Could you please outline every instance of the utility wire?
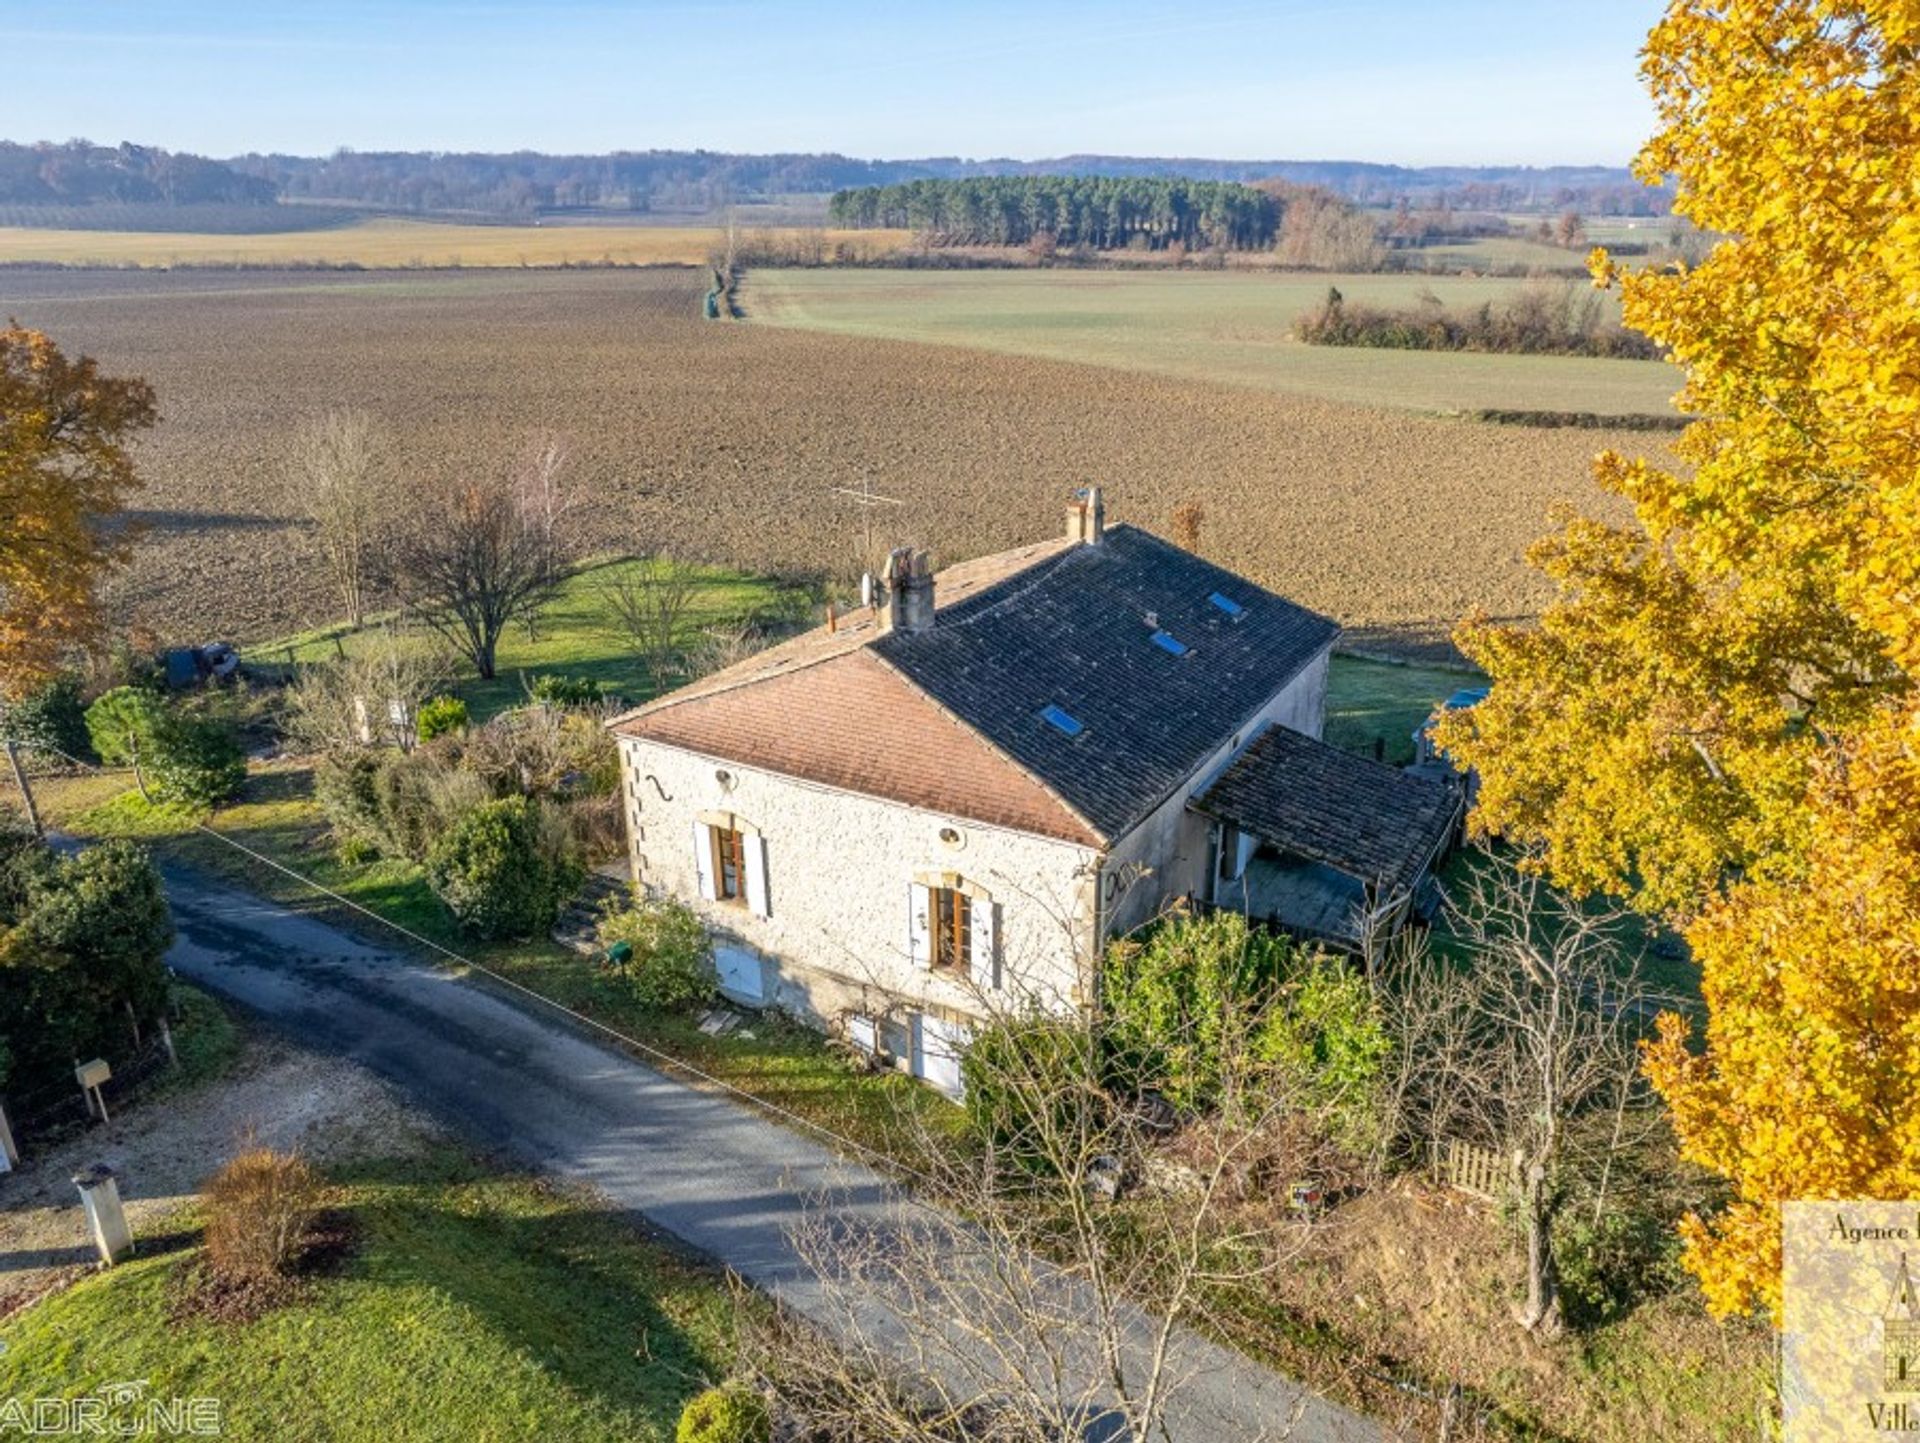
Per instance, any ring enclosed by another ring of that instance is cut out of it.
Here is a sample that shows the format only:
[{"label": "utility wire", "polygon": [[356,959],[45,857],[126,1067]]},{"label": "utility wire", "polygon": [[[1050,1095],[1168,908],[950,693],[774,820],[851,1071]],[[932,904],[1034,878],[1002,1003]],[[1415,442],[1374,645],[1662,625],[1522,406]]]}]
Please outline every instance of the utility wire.
[{"label": "utility wire", "polygon": [[[924,1183],[935,1184],[937,1179],[876,1149],[829,1128],[585,1014],[373,910],[196,819],[192,826],[198,831],[437,954],[533,1000],[670,1068],[876,1163],[884,1170],[905,1174]],[[109,770],[44,743],[22,740],[16,744],[52,754],[97,776],[110,776]]]}]

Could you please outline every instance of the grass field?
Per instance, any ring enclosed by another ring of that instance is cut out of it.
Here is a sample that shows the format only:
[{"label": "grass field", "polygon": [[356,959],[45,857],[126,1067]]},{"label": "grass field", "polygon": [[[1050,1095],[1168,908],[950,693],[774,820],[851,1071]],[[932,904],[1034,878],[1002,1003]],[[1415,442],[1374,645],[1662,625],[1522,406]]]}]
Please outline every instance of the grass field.
[{"label": "grass field", "polygon": [[1466,308],[1504,299],[1524,282],[1447,276],[1032,271],[752,270],[741,290],[748,317],[765,324],[849,335],[923,341],[1217,382],[1351,404],[1446,412],[1485,408],[1623,413],[1667,413],[1680,375],[1663,362],[1311,347],[1292,339],[1292,325],[1302,312],[1319,305],[1333,285],[1351,302],[1405,308],[1427,290],[1450,306]]},{"label": "grass field", "polygon": [[[666,1443],[685,1398],[732,1366],[731,1300],[723,1280],[647,1240],[587,1199],[524,1177],[491,1172],[450,1148],[420,1158],[360,1165],[330,1175],[335,1200],[358,1225],[359,1249],[339,1275],[314,1279],[299,1300],[245,1324],[176,1316],[173,1304],[199,1248],[147,1255],[85,1280],[0,1324],[0,1398],[79,1398],[124,1381],[143,1380],[145,1398],[201,1397],[220,1400],[220,1436],[237,1440],[302,1439],[513,1443],[532,1438]],[[144,1415],[132,1409],[113,1418],[131,1425]]]},{"label": "grass field", "polygon": [[[0,262],[86,266],[174,267],[179,266],[240,267],[320,266],[377,269],[408,268],[703,264],[726,235],[712,227],[627,225],[488,225],[445,223],[382,217],[322,228],[256,234],[117,231],[0,227]],[[783,245],[817,237],[829,250],[843,244],[861,255],[878,256],[898,248],[910,238],[905,231],[772,230],[742,231],[744,237]]]}]

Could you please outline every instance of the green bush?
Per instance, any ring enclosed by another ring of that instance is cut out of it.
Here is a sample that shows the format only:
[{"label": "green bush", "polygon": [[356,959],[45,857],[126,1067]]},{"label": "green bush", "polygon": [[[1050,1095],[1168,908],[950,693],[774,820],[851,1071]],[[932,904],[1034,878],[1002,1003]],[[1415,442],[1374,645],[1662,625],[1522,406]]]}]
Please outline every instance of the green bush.
[{"label": "green bush", "polygon": [[1321,1116],[1334,1140],[1354,1151],[1365,1152],[1377,1142],[1378,1100],[1383,1068],[1392,1046],[1369,982],[1342,960],[1321,952],[1296,956],[1294,968],[1267,1002],[1255,1030],[1253,1056],[1288,1096]]},{"label": "green bush", "polygon": [[1100,1141],[1114,1123],[1114,1112],[1101,1078],[1100,1060],[1093,1032],[1076,1022],[1040,1015],[999,1019],[975,1033],[962,1056],[963,1101],[974,1135],[992,1144],[1001,1160],[1035,1174],[1048,1174],[1060,1158],[1082,1157],[1100,1149]]},{"label": "green bush", "polygon": [[157,799],[203,809],[217,805],[235,792],[246,777],[244,754],[230,728],[212,717],[193,714],[169,706],[163,697],[138,687],[118,687],[102,695],[85,711],[85,725],[95,751],[106,765],[137,764]]},{"label": "green bush", "polygon": [[1681,1241],[1674,1219],[1618,1203],[1597,1218],[1586,1209],[1563,1209],[1554,1226],[1553,1251],[1568,1320],[1583,1330],[1619,1319],[1647,1298],[1663,1295],[1680,1285],[1686,1276],[1681,1261]]},{"label": "green bush", "polygon": [[74,1057],[126,1057],[132,1041],[127,1008],[144,1025],[159,1015],[166,1002],[165,954],[174,933],[159,877],[145,851],[126,841],[98,845],[71,857],[59,857],[41,845],[19,852],[7,869],[15,903],[7,918],[13,925],[0,934],[0,1042],[12,1056],[12,1085],[24,1091],[70,1081]]},{"label": "green bush", "polygon": [[128,765],[137,754],[144,760],[149,750],[150,737],[165,712],[165,700],[153,691],[133,686],[121,686],[105,692],[86,709],[83,719],[94,753],[108,766]]},{"label": "green bush", "polygon": [[374,781],[382,759],[375,754],[363,751],[330,753],[323,757],[314,773],[314,798],[331,827],[336,844],[343,847],[349,843],[379,851],[384,839]]},{"label": "green bush", "polygon": [[[227,725],[208,717],[169,712],[163,714],[151,737],[150,765],[144,767],[156,798],[200,809],[210,809],[231,798],[247,778],[245,756],[237,738]],[[143,751],[143,764],[149,759]]]},{"label": "green bush", "polygon": [[0,732],[38,753],[38,759],[57,764],[69,759],[83,760],[91,753],[91,742],[86,723],[80,678],[63,672],[40,685],[17,700],[0,706]]},{"label": "green bush", "polygon": [[424,861],[436,841],[469,810],[494,797],[485,780],[463,771],[436,752],[361,751],[327,756],[316,771],[315,796],[332,829],[337,844],[363,852],[368,849],[396,859]]},{"label": "green bush", "polygon": [[484,802],[462,815],[431,847],[426,862],[429,883],[465,932],[483,939],[532,937],[550,929],[564,900],[577,888],[583,872],[544,818],[541,806],[528,798],[515,797]]},{"label": "green bush", "polygon": [[1102,980],[1108,1064],[1120,1086],[1155,1089],[1184,1110],[1210,1105],[1219,1088],[1223,1064],[1234,1049],[1249,1044],[1260,1003],[1298,960],[1296,944],[1252,927],[1237,913],[1222,911],[1205,916],[1181,915],[1169,918],[1140,937],[1120,940],[1109,947]]},{"label": "green bush", "polygon": [[419,740],[424,743],[441,736],[456,733],[465,729],[469,724],[468,708],[463,699],[450,696],[435,696],[421,703],[416,712],[416,723]]},{"label": "green bush", "polygon": [[577,708],[595,705],[604,699],[604,688],[600,682],[592,678],[549,673],[538,676],[531,685],[530,693],[535,701],[564,708]]},{"label": "green bush", "polygon": [[765,1402],[758,1394],[738,1385],[710,1387],[696,1395],[685,1405],[676,1428],[675,1443],[771,1443],[772,1420]]},{"label": "green bush", "polygon": [[598,923],[597,938],[605,950],[624,943],[631,953],[615,967],[639,1001],[650,1007],[665,1010],[687,1010],[711,1000],[715,984],[712,940],[703,922],[693,910],[671,898],[647,898],[628,906],[609,906]]}]

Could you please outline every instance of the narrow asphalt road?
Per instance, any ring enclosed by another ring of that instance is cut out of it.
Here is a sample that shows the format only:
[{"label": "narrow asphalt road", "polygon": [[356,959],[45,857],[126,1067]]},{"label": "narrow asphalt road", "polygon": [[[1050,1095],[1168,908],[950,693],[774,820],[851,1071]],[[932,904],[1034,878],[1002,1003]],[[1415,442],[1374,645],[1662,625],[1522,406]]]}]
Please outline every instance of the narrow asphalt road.
[{"label": "narrow asphalt road", "polygon": [[[168,867],[165,876],[180,936],[168,960],[182,975],[241,1005],[307,1046],[349,1057],[392,1082],[419,1105],[471,1140],[562,1179],[585,1184],[732,1269],[801,1313],[831,1327],[837,1311],[789,1240],[793,1225],[830,1207],[835,1225],[892,1227],[910,1205],[879,1175],[717,1093],[697,1089],[594,1042],[573,1025],[459,979],[186,869]],[[1179,1443],[1220,1443],[1282,1437],[1304,1443],[1353,1443],[1384,1438],[1383,1430],[1232,1352],[1189,1334],[1177,1341],[1183,1384],[1171,1428]]]}]

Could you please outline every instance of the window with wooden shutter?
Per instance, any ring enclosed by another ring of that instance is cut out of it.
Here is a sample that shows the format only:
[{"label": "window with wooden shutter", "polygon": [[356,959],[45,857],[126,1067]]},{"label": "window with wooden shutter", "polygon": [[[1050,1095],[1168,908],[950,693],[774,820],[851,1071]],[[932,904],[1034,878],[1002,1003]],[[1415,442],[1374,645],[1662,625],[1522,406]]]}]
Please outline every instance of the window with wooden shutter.
[{"label": "window with wooden shutter", "polygon": [[973,899],[955,886],[933,889],[931,966],[938,970],[947,970],[966,975],[971,969],[973,926]]}]

